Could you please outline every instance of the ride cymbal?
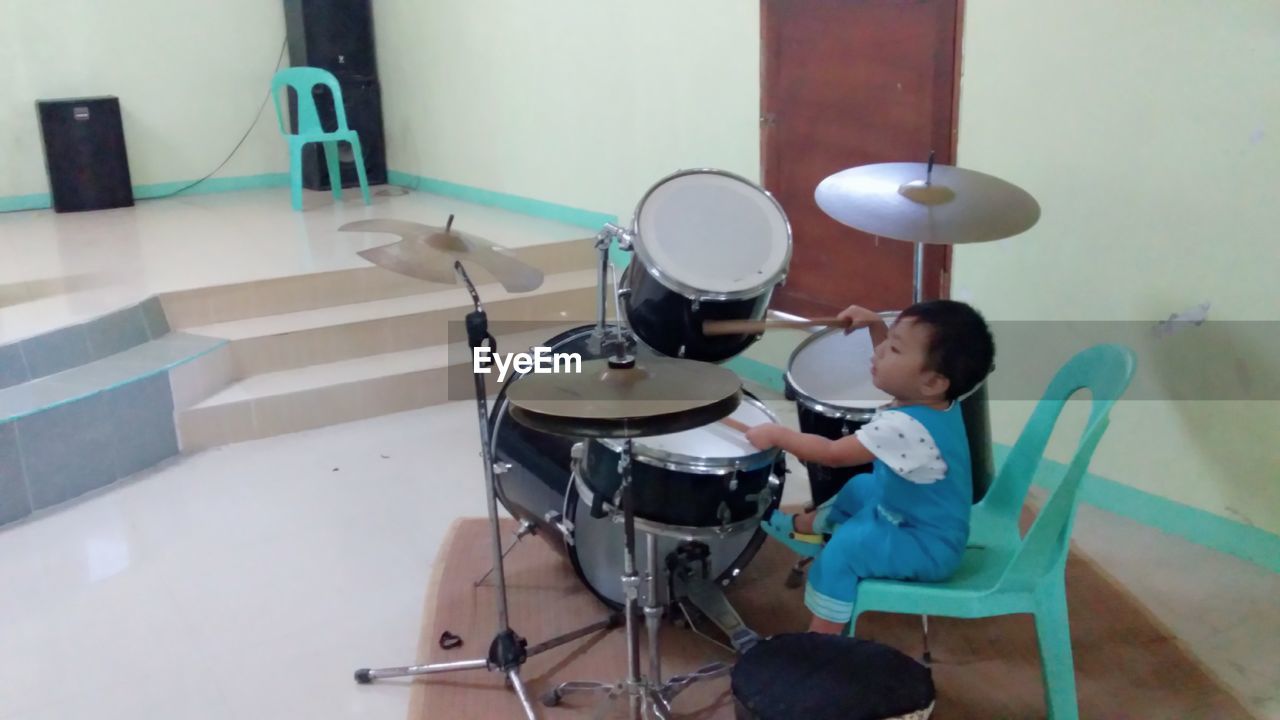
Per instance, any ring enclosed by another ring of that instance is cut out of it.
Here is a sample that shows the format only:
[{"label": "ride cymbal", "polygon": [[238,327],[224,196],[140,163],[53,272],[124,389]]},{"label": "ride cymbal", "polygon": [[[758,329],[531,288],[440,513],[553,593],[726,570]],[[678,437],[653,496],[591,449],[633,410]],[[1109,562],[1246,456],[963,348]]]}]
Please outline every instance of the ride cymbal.
[{"label": "ride cymbal", "polygon": [[834,174],[821,181],[815,192],[815,199],[823,211],[841,223],[870,234],[892,239],[929,244],[959,244],[992,241],[1016,235],[1032,227],[1039,219],[1040,207],[1031,195],[1017,186],[990,175],[952,166],[927,163],[883,163],[852,168]]}]

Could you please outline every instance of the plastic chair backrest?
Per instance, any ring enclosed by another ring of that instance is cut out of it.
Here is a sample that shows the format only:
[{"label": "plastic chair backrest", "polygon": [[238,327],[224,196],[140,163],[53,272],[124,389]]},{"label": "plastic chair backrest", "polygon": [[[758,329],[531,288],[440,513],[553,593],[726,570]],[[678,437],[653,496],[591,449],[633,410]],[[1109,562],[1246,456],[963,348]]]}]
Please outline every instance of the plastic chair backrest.
[{"label": "plastic chair backrest", "polygon": [[337,124],[336,131],[349,131],[340,86],[335,76],[323,69],[311,67],[290,67],[277,72],[273,78],[272,91],[281,133],[285,135],[293,134],[286,126],[280,100],[280,89],[287,86],[294,90],[297,100],[297,135],[309,135],[326,133],[320,122],[313,92],[316,85],[322,85],[327,87],[335,104],[335,113]]},{"label": "plastic chair backrest", "polygon": [[1076,354],[1059,370],[1047,387],[979,506],[986,510],[989,517],[1003,518],[1015,529],[1028,491],[1061,412],[1072,395],[1086,389],[1090,391],[1092,404],[1082,441],[1092,427],[1106,417],[1114,403],[1126,390],[1137,365],[1133,351],[1121,345],[1103,344],[1090,347]]},{"label": "plastic chair backrest", "polygon": [[1066,562],[1079,491],[1094,452],[1109,423],[1109,418],[1105,416],[1087,429],[1075,454],[1058,487],[1053,490],[1040,510],[997,585],[999,591],[1022,591],[1034,589],[1050,572]]},{"label": "plastic chair backrest", "polygon": [[[993,489],[999,486],[1000,495],[992,502],[1011,503],[1013,493],[1017,491],[1017,508],[1009,515],[1015,522],[1035,471],[1064,404],[1073,394],[1088,388],[1093,396],[1090,415],[1074,454],[1057,488],[1052,491],[1032,524],[997,586],[1000,590],[1030,590],[1052,569],[1065,563],[1080,488],[1095,450],[1108,426],[1110,409],[1128,387],[1136,365],[1133,351],[1120,345],[1098,345],[1078,353],[1059,372],[1050,384],[1002,469]],[[1006,477],[1010,471],[1020,474]]]}]

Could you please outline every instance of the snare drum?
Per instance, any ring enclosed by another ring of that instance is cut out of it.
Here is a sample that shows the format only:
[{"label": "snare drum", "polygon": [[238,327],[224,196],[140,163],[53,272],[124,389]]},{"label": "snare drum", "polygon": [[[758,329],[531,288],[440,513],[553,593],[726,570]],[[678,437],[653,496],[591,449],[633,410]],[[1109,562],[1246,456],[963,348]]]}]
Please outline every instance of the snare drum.
[{"label": "snare drum", "polygon": [[[874,350],[869,331],[863,328],[845,336],[843,328],[832,328],[810,336],[795,349],[789,359],[785,380],[786,396],[797,403],[799,430],[836,440],[851,434],[868,422],[878,409],[892,401],[892,397],[874,386],[870,370]],[[835,495],[848,479],[859,473],[871,472],[871,464],[837,468],[807,462],[814,505],[818,505]]]},{"label": "snare drum", "polygon": [[648,191],[637,207],[630,239],[635,255],[620,281],[624,289],[622,303],[627,321],[639,340],[663,355],[715,362],[726,360],[743,351],[757,339],[757,335],[704,336],[701,329],[705,320],[763,320],[774,288],[783,281],[791,255],[791,230],[783,209],[769,193],[744,178],[719,170],[695,170],[678,172],[662,180]]},{"label": "snare drum", "polygon": [[[720,422],[678,433],[634,439],[633,444],[632,480],[636,517],[656,524],[682,528],[720,528],[723,532],[747,524],[751,530],[774,500],[775,490],[770,484],[779,452],[776,448],[761,451],[753,447],[742,433]],[[609,439],[585,441],[576,479],[582,496],[588,499],[595,515],[612,504],[622,480],[619,465],[623,441]],[[777,421],[760,401],[748,395],[730,417],[750,426]]]}]

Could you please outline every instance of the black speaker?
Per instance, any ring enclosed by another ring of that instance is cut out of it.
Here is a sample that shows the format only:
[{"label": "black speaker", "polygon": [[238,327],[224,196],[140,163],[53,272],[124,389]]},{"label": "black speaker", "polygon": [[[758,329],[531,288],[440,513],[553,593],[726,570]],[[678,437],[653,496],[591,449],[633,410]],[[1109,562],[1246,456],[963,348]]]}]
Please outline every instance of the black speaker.
[{"label": "black speaker", "polygon": [[285,0],[286,31],[288,40],[290,63],[293,67],[306,66],[328,70],[341,80],[371,80],[377,78],[371,0]]},{"label": "black speaker", "polygon": [[[387,173],[380,101],[380,87],[376,81],[340,81],[340,85],[348,126],[358,133],[369,185],[378,185],[387,183]],[[327,190],[331,188],[323,146],[317,142],[304,145],[302,170],[304,187],[314,190]],[[316,86],[312,91],[322,129],[333,132],[337,126],[333,96],[326,86]],[[339,146],[341,187],[358,186],[358,177],[352,147],[343,141]]]},{"label": "black speaker", "polygon": [[48,175],[53,208],[58,212],[80,211],[132,206],[134,202],[119,103],[115,96],[38,100],[36,106],[43,139],[45,164]]}]

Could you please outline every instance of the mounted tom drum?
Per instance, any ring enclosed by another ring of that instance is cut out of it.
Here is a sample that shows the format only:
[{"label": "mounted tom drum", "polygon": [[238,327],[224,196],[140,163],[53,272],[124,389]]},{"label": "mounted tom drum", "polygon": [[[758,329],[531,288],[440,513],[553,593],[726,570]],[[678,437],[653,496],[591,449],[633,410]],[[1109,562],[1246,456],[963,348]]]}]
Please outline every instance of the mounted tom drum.
[{"label": "mounted tom drum", "polygon": [[742,352],[757,339],[757,335],[705,336],[701,330],[705,320],[763,320],[774,288],[784,280],[791,255],[791,230],[783,209],[769,193],[744,178],[719,170],[694,170],[675,173],[653,186],[639,203],[631,231],[625,236],[635,254],[621,281],[622,306],[631,329],[645,345],[664,355],[711,362],[722,362]]}]

